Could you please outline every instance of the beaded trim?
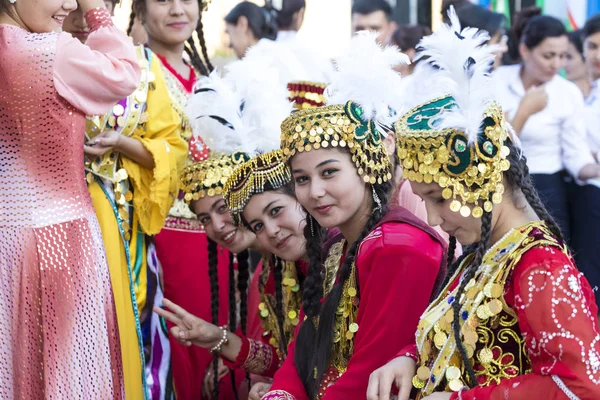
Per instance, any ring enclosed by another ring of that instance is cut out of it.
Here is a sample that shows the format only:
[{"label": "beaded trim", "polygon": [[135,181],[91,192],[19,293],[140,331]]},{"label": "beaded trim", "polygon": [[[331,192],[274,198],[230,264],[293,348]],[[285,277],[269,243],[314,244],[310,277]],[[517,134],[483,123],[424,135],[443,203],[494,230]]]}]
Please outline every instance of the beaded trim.
[{"label": "beaded trim", "polygon": [[85,17],[86,22],[91,32],[95,31],[102,27],[114,26],[111,16],[107,9],[104,7],[97,7],[86,12]]},{"label": "beaded trim", "polygon": [[263,193],[270,190],[276,190],[290,183],[292,177],[289,165],[283,161],[283,155],[280,149],[260,155],[246,162],[237,167],[227,181],[223,189],[223,196],[233,218],[235,224],[239,225],[241,221],[241,214],[253,195]]},{"label": "beaded trim", "polygon": [[288,99],[294,103],[294,107],[300,110],[309,108],[325,106],[327,101],[324,95],[326,84],[306,81],[294,81],[287,84],[288,92]]}]

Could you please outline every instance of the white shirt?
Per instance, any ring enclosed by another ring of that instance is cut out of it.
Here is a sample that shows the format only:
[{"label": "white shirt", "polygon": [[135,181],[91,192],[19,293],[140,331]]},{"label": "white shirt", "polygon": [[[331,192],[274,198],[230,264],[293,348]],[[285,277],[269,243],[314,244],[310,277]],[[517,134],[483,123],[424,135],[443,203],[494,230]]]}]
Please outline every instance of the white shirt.
[{"label": "white shirt", "polygon": [[[545,109],[529,117],[521,131],[520,138],[529,169],[531,174],[552,174],[565,169],[573,176],[577,177],[582,167],[594,161],[586,140],[586,129],[584,119],[584,101],[582,93],[576,85],[557,75],[544,85],[549,100]],[[494,81],[495,97],[511,121],[514,117],[525,92],[520,75],[521,65],[499,67],[494,73]]]}]

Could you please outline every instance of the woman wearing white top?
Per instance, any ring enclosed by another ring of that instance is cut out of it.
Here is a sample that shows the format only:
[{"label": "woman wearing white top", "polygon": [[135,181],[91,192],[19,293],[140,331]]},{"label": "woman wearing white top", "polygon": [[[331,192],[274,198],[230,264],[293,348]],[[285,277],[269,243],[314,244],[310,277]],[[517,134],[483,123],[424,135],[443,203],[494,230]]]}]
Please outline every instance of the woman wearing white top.
[{"label": "woman wearing white top", "polygon": [[528,160],[528,166],[536,188],[545,205],[559,224],[565,238],[570,238],[570,224],[568,186],[564,179],[565,171],[577,179],[583,181],[600,176],[600,166],[595,163],[585,139],[586,134],[583,116],[584,99],[576,85],[557,75],[560,69],[564,66],[568,43],[567,33],[563,23],[552,17],[539,15],[542,10],[534,7],[522,10],[515,20],[514,28],[516,36],[520,39],[519,51],[523,62],[517,65],[501,67],[495,71],[497,97],[520,139],[524,153]]},{"label": "woman wearing white top", "polygon": [[[583,184],[574,184],[572,194],[572,243],[578,267],[582,270],[592,285],[598,287],[600,284],[600,179],[592,179]],[[587,142],[594,156],[596,162],[599,162],[600,140],[600,14],[587,21],[582,31],[584,53],[591,89],[585,101],[585,106],[584,110],[587,135]],[[596,291],[596,301],[600,306],[600,291]]]}]

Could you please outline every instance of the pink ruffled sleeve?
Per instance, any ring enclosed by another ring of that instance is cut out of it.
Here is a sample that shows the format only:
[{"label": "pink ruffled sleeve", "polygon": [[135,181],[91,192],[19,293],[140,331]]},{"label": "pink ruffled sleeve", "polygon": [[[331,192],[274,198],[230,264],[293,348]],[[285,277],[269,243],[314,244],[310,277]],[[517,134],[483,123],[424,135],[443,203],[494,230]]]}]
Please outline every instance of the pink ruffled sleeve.
[{"label": "pink ruffled sleeve", "polygon": [[134,47],[130,39],[114,26],[107,10],[103,8],[98,8],[89,11],[84,15],[91,32],[85,45],[67,33],[60,34],[57,43],[56,57],[54,69],[54,82],[57,92],[72,105],[87,115],[101,115],[106,113],[115,103],[133,92],[139,83],[141,72]]}]

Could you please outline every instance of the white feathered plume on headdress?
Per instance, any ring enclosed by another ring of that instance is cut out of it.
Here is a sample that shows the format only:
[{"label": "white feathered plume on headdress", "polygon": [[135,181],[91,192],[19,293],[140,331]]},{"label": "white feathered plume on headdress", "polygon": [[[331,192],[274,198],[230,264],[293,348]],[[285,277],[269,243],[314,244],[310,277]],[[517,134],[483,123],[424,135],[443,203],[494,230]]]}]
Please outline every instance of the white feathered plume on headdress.
[{"label": "white feathered plume on headdress", "polygon": [[480,131],[485,110],[492,99],[491,80],[489,73],[495,57],[494,53],[498,47],[484,44],[491,38],[487,32],[473,28],[462,29],[453,6],[448,11],[450,23],[441,26],[431,35],[420,40],[418,57],[440,69],[435,72],[435,80],[436,90],[445,95],[450,95],[455,99],[457,106],[453,110],[445,112],[438,122],[437,129],[452,128],[463,130],[467,135],[470,144],[476,142]]},{"label": "white feathered plume on headdress", "polygon": [[392,68],[398,65],[411,63],[409,58],[393,46],[381,47],[376,41],[377,34],[373,32],[360,32],[350,40],[349,47],[341,56],[336,59],[336,71],[332,76],[331,84],[327,87],[325,96],[328,100],[328,104],[344,104],[350,100],[360,105],[364,112],[364,120],[374,120],[389,126],[395,121],[403,106],[401,79],[400,74]]},{"label": "white feathered plume on headdress", "polygon": [[195,86],[194,93],[189,99],[186,111],[191,121],[194,134],[200,137],[212,152],[232,153],[236,151],[243,151],[252,156],[279,148],[280,138],[280,124],[288,116],[292,109],[292,105],[287,98],[287,88],[279,82],[277,72],[267,58],[255,57],[250,50],[244,59],[235,62],[226,67],[227,73],[222,79],[217,72],[211,73],[209,77],[202,77]]},{"label": "white feathered plume on headdress", "polygon": [[249,136],[253,144],[256,153],[260,154],[280,148],[280,127],[283,120],[289,116],[293,109],[293,105],[288,99],[288,93],[287,86],[281,83],[277,66],[277,61],[272,54],[266,54],[256,46],[249,49],[243,59],[226,66],[227,73],[224,79],[229,82],[244,100],[242,116],[242,121],[249,131]]},{"label": "white feathered plume on headdress", "polygon": [[193,135],[200,137],[213,153],[225,153],[230,154],[236,151],[251,151],[252,149],[248,136],[248,132],[242,121],[242,114],[243,98],[231,86],[221,78],[219,73],[215,70],[207,77],[200,77],[194,88],[194,92],[188,101],[185,111],[190,120],[192,127]]}]

